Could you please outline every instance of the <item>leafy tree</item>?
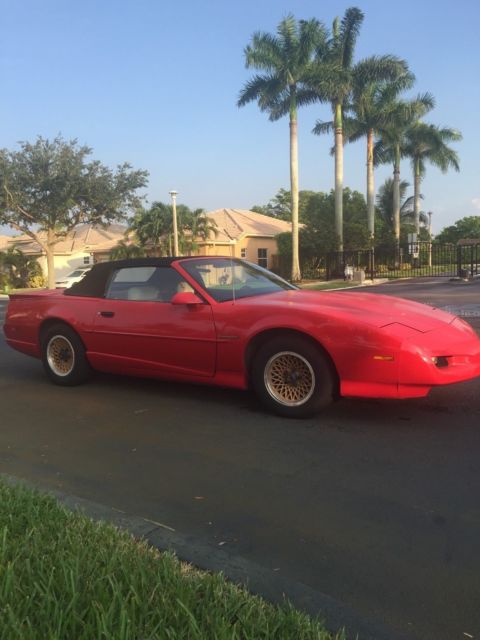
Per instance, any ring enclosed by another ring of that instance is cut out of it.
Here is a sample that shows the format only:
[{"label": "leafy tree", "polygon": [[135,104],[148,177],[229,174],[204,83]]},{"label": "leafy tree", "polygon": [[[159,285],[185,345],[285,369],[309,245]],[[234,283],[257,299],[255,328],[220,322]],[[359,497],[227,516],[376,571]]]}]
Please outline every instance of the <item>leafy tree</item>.
[{"label": "leafy tree", "polygon": [[449,142],[461,140],[462,136],[457,130],[445,127],[440,127],[422,122],[416,122],[405,132],[405,143],[402,150],[404,155],[411,158],[414,180],[414,218],[415,230],[418,234],[420,227],[420,184],[425,173],[427,161],[436,166],[444,173],[451,167],[459,171],[458,154],[448,146]]},{"label": "leafy tree", "polygon": [[[316,193],[310,198],[304,214],[304,225],[300,231],[300,253],[302,260],[312,257],[318,257],[330,251],[336,251],[338,247],[334,224],[335,216],[335,192],[332,191],[328,194],[320,192]],[[366,201],[362,193],[345,188],[343,192],[343,206],[345,217],[344,250],[363,249],[368,246],[369,237],[366,216]],[[276,237],[280,255],[291,255],[291,233],[284,233]]]},{"label": "leafy tree", "polygon": [[5,149],[0,151],[0,223],[8,225],[34,239],[46,254],[48,270],[48,287],[55,287],[54,256],[55,245],[69,232],[81,223],[103,225],[124,218],[130,210],[139,203],[138,190],[146,185],[148,173],[144,171],[132,171],[129,164],[119,165],[115,172],[97,161],[86,162],[92,150],[86,146],[79,146],[76,140],[66,141],[58,135],[52,142],[39,136],[35,143],[21,142],[19,151],[9,151]]},{"label": "leafy tree", "polygon": [[443,229],[435,238],[435,242],[446,243],[456,243],[460,240],[465,239],[478,239],[480,244],[480,216],[468,216],[457,220],[454,224]]},{"label": "leafy tree", "polygon": [[298,157],[297,108],[311,101],[311,92],[304,89],[304,82],[314,53],[326,40],[327,34],[323,25],[315,19],[297,22],[293,16],[289,14],[278,26],[276,35],[265,33],[255,33],[250,44],[244,50],[247,68],[256,68],[264,73],[255,75],[243,88],[237,103],[240,107],[252,101],[257,101],[261,110],[267,112],[271,121],[275,121],[288,114],[290,127],[290,164],[292,231],[293,244],[292,251],[292,281],[299,281],[301,277],[298,253],[298,226],[299,222],[298,211],[299,202],[298,189]]},{"label": "leafy tree", "polygon": [[[252,211],[282,220],[289,221],[292,219],[291,199],[291,192],[282,188],[281,188],[273,198],[266,205],[262,206],[256,205],[251,208]],[[299,190],[299,221],[302,222],[303,220],[305,209],[309,202],[310,198],[314,196],[316,192],[304,190]]]},{"label": "leafy tree", "polygon": [[344,115],[349,105],[354,88],[359,92],[362,87],[377,82],[394,80],[407,71],[405,62],[391,55],[379,56],[372,56],[354,64],[354,51],[364,17],[363,12],[359,8],[353,7],[347,9],[342,19],[336,18],[333,24],[333,33],[327,48],[317,50],[316,64],[309,78],[309,84],[316,93],[318,101],[331,103],[334,119],[330,122],[318,121],[313,131],[317,135],[334,131],[335,179],[335,228],[338,241],[338,248],[342,251],[344,242],[343,233],[343,171]]}]

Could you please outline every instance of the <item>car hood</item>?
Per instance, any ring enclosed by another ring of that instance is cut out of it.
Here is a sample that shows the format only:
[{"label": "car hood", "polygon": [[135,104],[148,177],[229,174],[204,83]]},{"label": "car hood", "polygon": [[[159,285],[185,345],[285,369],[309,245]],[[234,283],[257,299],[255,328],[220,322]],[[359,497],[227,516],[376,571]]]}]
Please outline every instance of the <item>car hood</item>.
[{"label": "car hood", "polygon": [[421,332],[427,332],[441,327],[454,321],[455,316],[432,306],[395,297],[369,293],[292,290],[254,298],[244,298],[243,302],[248,300],[251,304],[265,303],[282,306],[294,306],[306,312],[316,312],[320,314],[341,319],[353,319],[364,324],[379,328],[398,323]]}]

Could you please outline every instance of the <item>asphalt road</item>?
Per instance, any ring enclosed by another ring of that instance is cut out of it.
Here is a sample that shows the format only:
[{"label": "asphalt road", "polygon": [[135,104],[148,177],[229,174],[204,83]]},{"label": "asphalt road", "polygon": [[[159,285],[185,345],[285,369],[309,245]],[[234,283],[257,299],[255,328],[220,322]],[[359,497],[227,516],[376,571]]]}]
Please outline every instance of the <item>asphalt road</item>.
[{"label": "asphalt road", "polygon": [[[292,421],[265,414],[248,393],[99,375],[85,386],[67,389],[49,384],[39,362],[10,350],[0,336],[0,470],[50,488],[64,490],[161,523],[267,567],[272,571],[328,594],[394,630],[427,640],[480,639],[480,384],[479,380],[433,391],[428,398],[405,401],[343,400],[314,420]],[[399,282],[370,289],[455,308],[480,331],[480,283]],[[6,305],[0,300],[0,323]]]}]

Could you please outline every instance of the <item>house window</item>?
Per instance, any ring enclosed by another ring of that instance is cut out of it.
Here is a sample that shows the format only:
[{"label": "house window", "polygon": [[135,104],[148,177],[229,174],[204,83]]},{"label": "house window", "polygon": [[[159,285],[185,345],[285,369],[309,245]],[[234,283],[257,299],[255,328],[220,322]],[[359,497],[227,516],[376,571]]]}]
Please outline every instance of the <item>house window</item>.
[{"label": "house window", "polygon": [[241,251],[241,258],[246,258],[246,254],[247,252],[246,248],[242,248]]},{"label": "house window", "polygon": [[88,265],[90,264],[90,256],[84,256],[83,260],[83,264]]},{"label": "house window", "polygon": [[267,248],[259,248],[258,251],[258,265],[264,268],[268,268]]}]

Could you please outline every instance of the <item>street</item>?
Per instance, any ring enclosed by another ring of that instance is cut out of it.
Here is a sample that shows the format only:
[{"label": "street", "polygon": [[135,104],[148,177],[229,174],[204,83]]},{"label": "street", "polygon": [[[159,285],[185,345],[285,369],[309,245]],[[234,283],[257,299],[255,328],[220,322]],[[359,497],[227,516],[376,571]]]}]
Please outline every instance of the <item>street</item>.
[{"label": "street", "polygon": [[[480,636],[480,380],[434,390],[428,398],[405,401],[343,399],[313,420],[288,420],[264,413],[253,396],[243,392],[102,375],[81,387],[61,388],[48,383],[40,362],[9,349],[0,336],[0,470],[47,488],[60,489],[165,524],[327,594],[396,631],[424,640],[453,640]],[[434,281],[405,281],[369,288],[369,292],[399,295],[453,309],[480,331],[480,281],[461,283]],[[0,324],[6,307],[6,300],[0,300]]]}]

